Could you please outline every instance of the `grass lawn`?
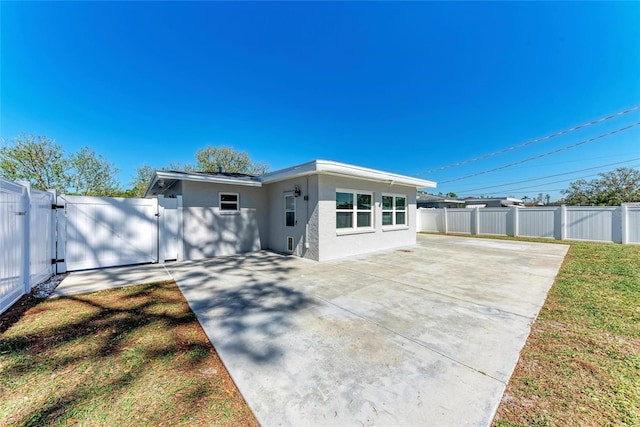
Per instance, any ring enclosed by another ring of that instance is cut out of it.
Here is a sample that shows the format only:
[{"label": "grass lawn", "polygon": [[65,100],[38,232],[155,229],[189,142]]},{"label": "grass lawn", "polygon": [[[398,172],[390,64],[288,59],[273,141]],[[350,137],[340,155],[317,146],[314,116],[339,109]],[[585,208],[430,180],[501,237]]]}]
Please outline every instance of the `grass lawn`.
[{"label": "grass lawn", "polygon": [[0,317],[0,426],[53,425],[239,425],[258,426],[256,422],[182,295],[173,281],[135,286],[70,297],[42,300],[27,295]]},{"label": "grass lawn", "polygon": [[522,352],[514,373],[508,385],[494,420],[495,426],[618,425],[640,425],[640,246],[584,242],[559,242],[537,239],[516,239],[570,245],[570,249]]}]

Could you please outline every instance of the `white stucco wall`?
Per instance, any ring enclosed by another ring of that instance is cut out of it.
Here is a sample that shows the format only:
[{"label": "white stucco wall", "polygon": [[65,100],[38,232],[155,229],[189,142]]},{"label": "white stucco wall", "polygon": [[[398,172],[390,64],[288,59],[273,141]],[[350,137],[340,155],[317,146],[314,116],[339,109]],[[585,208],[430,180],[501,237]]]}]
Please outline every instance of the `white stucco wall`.
[{"label": "white stucco wall", "polygon": [[[267,248],[269,237],[269,218],[266,192],[265,188],[183,181],[181,190],[183,195],[184,240],[184,259],[199,259],[248,252]],[[240,212],[221,212],[219,208],[219,192],[239,193]]]},{"label": "white stucco wall", "polygon": [[[286,244],[287,235],[294,238],[294,249],[293,254],[318,261],[318,242],[317,223],[318,219],[317,204],[318,197],[317,184],[317,176],[301,177],[265,185],[268,195],[269,217],[269,235],[268,248],[277,252],[288,253]],[[297,184],[301,191],[301,195],[295,198],[296,222],[295,226],[286,226],[285,219],[285,205],[284,196],[288,193],[293,193]]]},{"label": "white stucco wall", "polygon": [[[319,201],[318,205],[319,221],[318,225],[319,245],[318,261],[324,261],[364,253],[414,244],[416,240],[416,191],[415,187],[392,185],[370,181],[352,179],[326,175],[319,175]],[[373,212],[373,231],[362,233],[356,231],[352,234],[344,234],[343,230],[337,231],[336,226],[336,189],[343,189],[373,192],[374,207]],[[396,228],[382,228],[382,193],[406,195],[408,204],[407,211],[408,222],[406,227]]]}]

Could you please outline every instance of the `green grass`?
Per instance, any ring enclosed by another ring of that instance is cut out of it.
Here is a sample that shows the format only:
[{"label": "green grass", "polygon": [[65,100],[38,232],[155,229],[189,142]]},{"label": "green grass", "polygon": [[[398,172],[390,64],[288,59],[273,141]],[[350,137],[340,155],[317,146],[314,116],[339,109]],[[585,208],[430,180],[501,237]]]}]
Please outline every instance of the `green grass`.
[{"label": "green grass", "polygon": [[507,426],[608,425],[640,425],[640,246],[602,243],[524,239],[517,240],[571,245],[569,251],[535,323],[498,409],[493,425],[503,427]]},{"label": "green grass", "polygon": [[0,317],[0,426],[65,425],[258,425],[174,282],[163,282],[50,300],[38,300],[28,295]]}]

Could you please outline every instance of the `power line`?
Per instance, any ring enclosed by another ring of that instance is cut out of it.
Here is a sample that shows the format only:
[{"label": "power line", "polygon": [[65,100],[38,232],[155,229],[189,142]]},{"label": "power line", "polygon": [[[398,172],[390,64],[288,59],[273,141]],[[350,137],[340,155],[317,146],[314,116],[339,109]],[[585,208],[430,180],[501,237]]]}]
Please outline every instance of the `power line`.
[{"label": "power line", "polygon": [[611,119],[640,109],[640,106],[636,106],[629,109],[625,110],[597,119],[574,127],[550,134],[546,136],[532,140],[516,145],[490,153],[486,154],[470,159],[453,163],[419,173],[418,175],[426,175],[438,171],[447,169],[482,160],[502,154],[540,142],[559,136],[593,125],[606,121]]},{"label": "power line", "polygon": [[[546,191],[560,191],[564,189],[552,190],[547,190],[541,189],[538,187],[542,186],[561,183],[568,181],[568,179],[563,180],[555,181],[543,183],[535,185],[524,187],[514,188],[506,190],[500,190],[500,192],[508,193],[512,193],[518,191],[533,189],[537,189],[539,192]],[[593,177],[600,175],[597,173],[591,174],[573,178],[571,179],[581,179]],[[461,194],[466,194],[469,192],[461,192]]]},{"label": "power line", "polygon": [[462,190],[458,192],[462,193],[469,193],[481,190],[491,189],[493,188],[505,186],[522,183],[540,180],[559,176],[568,175],[575,173],[611,166],[627,163],[638,160],[640,160],[640,158],[635,158],[629,160],[601,165],[589,168],[582,169],[558,174],[549,175],[537,178],[532,178],[519,181],[515,181],[502,184],[497,184],[485,187],[476,188],[468,190]]},{"label": "power line", "polygon": [[634,127],[640,125],[640,121],[632,124],[604,134],[566,146],[562,147],[558,149],[535,156],[527,158],[523,160],[505,165],[495,168],[475,173],[451,180],[441,181],[440,184],[454,182],[485,174],[504,169],[520,164],[541,158],[585,144],[629,129]]}]

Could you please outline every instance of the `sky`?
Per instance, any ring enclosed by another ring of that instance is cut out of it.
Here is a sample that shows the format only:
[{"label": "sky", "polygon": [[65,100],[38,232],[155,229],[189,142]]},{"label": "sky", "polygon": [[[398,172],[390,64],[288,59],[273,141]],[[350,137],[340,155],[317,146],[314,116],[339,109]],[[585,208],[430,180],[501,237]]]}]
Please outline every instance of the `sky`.
[{"label": "sky", "polygon": [[1,2],[0,7],[0,136],[9,142],[21,133],[50,136],[69,153],[87,145],[117,166],[123,187],[127,188],[137,167],[146,164],[159,169],[171,162],[193,162],[195,151],[208,145],[231,146],[275,170],[317,159],[333,160],[439,182],[433,193],[453,192],[460,196],[534,196],[543,192],[555,200],[571,180],[594,178],[617,167],[640,167],[640,125],[588,142],[580,143],[640,122],[639,109],[591,126],[477,161],[441,168],[504,150],[640,105],[640,2],[68,2]]}]

